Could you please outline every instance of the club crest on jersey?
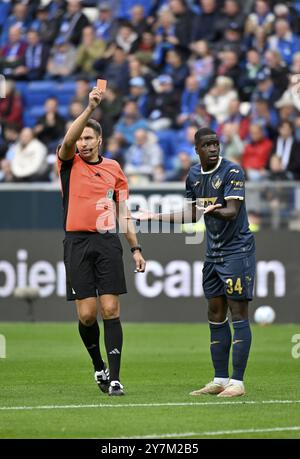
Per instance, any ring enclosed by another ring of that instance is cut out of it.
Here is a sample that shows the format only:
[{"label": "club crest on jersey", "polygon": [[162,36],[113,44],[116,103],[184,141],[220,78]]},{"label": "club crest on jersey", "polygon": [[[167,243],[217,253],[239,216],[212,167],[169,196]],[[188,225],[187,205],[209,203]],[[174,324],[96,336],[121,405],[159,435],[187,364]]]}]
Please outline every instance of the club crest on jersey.
[{"label": "club crest on jersey", "polygon": [[113,199],[113,195],[114,193],[113,189],[109,189],[107,192],[107,196],[106,194],[107,199],[111,200]]},{"label": "club crest on jersey", "polygon": [[222,183],[222,181],[219,175],[216,175],[212,180],[212,184],[213,188],[217,190],[218,189],[219,189]]}]

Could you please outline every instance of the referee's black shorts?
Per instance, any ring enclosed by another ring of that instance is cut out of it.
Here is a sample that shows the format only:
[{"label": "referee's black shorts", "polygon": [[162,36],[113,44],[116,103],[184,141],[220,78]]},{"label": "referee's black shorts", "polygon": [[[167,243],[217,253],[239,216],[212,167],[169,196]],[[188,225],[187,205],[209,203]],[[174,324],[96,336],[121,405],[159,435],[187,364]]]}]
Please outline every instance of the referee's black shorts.
[{"label": "referee's black shorts", "polygon": [[67,300],[83,299],[91,297],[96,297],[105,294],[122,294],[127,292],[122,255],[123,251],[122,247],[118,234],[110,233],[67,232],[63,242],[64,248],[64,261],[66,272],[66,292]]}]

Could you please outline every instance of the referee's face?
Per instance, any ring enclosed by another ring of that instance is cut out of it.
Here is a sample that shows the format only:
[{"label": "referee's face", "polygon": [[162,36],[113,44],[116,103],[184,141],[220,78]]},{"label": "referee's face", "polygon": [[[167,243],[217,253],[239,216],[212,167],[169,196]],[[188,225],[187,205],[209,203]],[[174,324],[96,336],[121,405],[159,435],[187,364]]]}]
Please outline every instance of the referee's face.
[{"label": "referee's face", "polygon": [[97,134],[91,127],[85,127],[81,135],[76,144],[80,155],[84,160],[91,162],[97,162],[99,154],[99,149],[102,142],[102,137]]},{"label": "referee's face", "polygon": [[206,135],[201,137],[200,141],[195,147],[196,151],[200,158],[201,165],[204,170],[209,170],[214,168],[217,164],[219,159],[220,149],[220,145],[218,137],[215,135]]}]

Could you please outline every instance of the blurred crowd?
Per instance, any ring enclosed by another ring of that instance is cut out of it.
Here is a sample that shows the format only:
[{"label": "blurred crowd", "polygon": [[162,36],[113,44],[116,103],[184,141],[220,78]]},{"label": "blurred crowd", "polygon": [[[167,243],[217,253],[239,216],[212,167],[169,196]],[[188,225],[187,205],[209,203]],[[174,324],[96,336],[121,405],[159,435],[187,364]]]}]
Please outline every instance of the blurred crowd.
[{"label": "blurred crowd", "polygon": [[[0,182],[57,181],[55,150],[69,125],[82,111],[88,102],[88,93],[98,77],[108,80],[108,88],[102,102],[93,115],[102,125],[104,137],[102,154],[119,162],[132,183],[184,181],[191,165],[198,161],[194,148],[194,134],[199,127],[208,126],[218,133],[222,146],[222,156],[242,165],[249,181],[276,180],[300,180],[300,0],[285,2],[273,0],[136,0],[87,1],[71,0],[38,0],[16,1],[0,0],[0,72],[6,79],[6,97],[0,100]],[[40,115],[30,124],[24,115],[24,100],[22,92],[27,84],[32,88],[41,81],[50,81],[54,89],[46,99]],[[63,112],[55,93],[56,84],[74,81],[74,93],[67,108]]]}]

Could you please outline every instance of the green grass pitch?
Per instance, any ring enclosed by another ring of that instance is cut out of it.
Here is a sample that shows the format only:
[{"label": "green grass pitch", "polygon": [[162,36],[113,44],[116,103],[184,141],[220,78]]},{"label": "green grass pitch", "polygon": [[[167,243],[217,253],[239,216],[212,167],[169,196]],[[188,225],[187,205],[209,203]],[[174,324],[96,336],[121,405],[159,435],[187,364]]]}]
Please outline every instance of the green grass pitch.
[{"label": "green grass pitch", "polygon": [[[183,439],[216,438],[300,438],[300,359],[292,358],[292,336],[300,333],[300,325],[274,325],[267,327],[253,326],[253,345],[246,376],[247,395],[240,398],[221,400],[214,396],[191,397],[188,393],[211,380],[212,374],[209,351],[209,335],[207,324],[124,324],[124,341],[121,378],[126,390],[126,396],[111,398],[100,392],[93,379],[93,373],[89,358],[80,340],[75,323],[28,324],[22,323],[0,323],[0,333],[6,337],[8,358],[0,359],[0,438],[125,438],[138,437]],[[103,328],[101,339],[103,349]]]}]

